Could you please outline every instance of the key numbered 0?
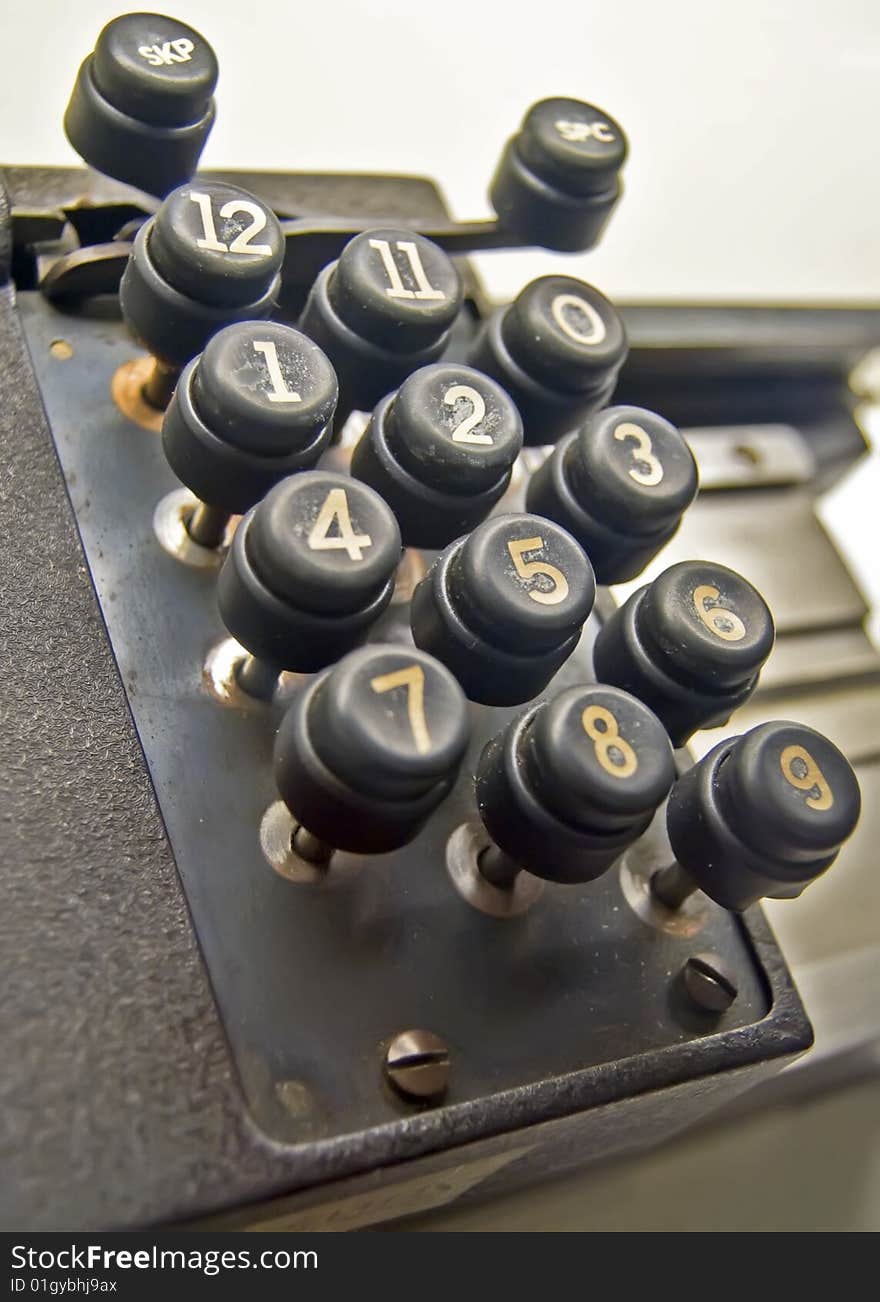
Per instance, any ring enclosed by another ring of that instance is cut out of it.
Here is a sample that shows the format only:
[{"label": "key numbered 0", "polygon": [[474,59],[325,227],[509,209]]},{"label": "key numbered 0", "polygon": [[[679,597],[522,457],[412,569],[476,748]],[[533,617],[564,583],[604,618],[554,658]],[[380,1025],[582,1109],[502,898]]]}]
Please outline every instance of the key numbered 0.
[{"label": "key numbered 0", "polygon": [[550,304],[550,314],[557,327],[567,338],[576,344],[586,347],[593,347],[603,343],[607,335],[607,328],[604,320],[593,304],[584,297],[573,293],[562,293],[552,297]]}]

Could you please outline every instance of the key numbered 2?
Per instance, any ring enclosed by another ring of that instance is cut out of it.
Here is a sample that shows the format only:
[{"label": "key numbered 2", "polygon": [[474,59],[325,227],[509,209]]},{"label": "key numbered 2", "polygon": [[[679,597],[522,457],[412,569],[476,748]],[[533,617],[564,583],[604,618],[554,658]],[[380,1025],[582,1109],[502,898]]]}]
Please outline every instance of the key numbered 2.
[{"label": "key numbered 2", "polygon": [[405,380],[399,391],[380,401],[352,457],[352,475],[375,488],[389,504],[397,517],[406,546],[439,548],[476,527],[508,489],[514,463],[522,444],[522,426],[518,411],[502,387],[473,368],[445,363],[420,368]]}]

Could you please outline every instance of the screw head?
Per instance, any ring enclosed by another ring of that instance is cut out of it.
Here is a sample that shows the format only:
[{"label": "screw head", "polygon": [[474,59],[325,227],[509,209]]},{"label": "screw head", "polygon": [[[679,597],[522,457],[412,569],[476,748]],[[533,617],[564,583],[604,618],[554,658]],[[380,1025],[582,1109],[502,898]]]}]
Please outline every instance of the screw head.
[{"label": "screw head", "polygon": [[735,976],[730,966],[716,955],[704,953],[689,957],[683,967],[681,974],[685,990],[696,1005],[704,1011],[719,1014],[730,1008],[739,993]]},{"label": "screw head", "polygon": [[450,1069],[449,1053],[446,1043],[430,1031],[415,1029],[402,1032],[395,1036],[387,1047],[385,1058],[385,1074],[390,1083],[405,1098],[424,1101],[438,1098],[444,1094],[448,1085]]}]

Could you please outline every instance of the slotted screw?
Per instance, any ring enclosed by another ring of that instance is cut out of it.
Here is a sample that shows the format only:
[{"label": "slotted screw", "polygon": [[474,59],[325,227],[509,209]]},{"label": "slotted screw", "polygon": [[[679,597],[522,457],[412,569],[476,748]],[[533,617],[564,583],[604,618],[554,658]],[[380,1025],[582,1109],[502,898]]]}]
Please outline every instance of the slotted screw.
[{"label": "slotted screw", "polygon": [[692,1000],[704,1011],[719,1014],[730,1008],[739,993],[736,979],[728,964],[713,954],[698,954],[688,958],[682,970],[682,977],[685,989]]},{"label": "slotted screw", "polygon": [[428,1100],[440,1097],[447,1089],[450,1070],[449,1051],[444,1041],[430,1031],[420,1030],[409,1030],[397,1034],[387,1047],[385,1058],[385,1072],[388,1080],[401,1095],[409,1099]]}]

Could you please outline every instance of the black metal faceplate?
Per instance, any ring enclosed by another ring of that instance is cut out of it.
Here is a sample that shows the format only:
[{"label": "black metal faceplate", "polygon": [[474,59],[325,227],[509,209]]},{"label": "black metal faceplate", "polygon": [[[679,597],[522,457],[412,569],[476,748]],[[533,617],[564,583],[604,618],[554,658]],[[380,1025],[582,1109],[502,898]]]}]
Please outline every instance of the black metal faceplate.
[{"label": "black metal faceplate", "polygon": [[[457,788],[415,842],[398,852],[358,862],[347,856],[324,884],[291,883],[271,868],[259,847],[260,820],[274,798],[270,750],[282,705],[235,708],[218,703],[204,688],[203,669],[209,651],[226,636],[214,606],[215,571],[190,568],[161,550],[152,529],[155,505],[178,485],[165,462],[158,436],[125,418],[111,399],[111,377],[135,352],[121,323],[60,314],[35,294],[21,297],[20,312],[89,564],[224,1023],[253,1116],[269,1135],[289,1141],[338,1135],[384,1124],[399,1115],[400,1104],[381,1088],[381,1044],[400,1029],[422,1025],[444,1036],[455,1055],[450,1105],[704,1036],[716,1028],[676,1004],[673,978],[695,946],[715,951],[732,963],[741,994],[720,1025],[726,1030],[758,1022],[768,1010],[767,989],[738,920],[713,906],[697,941],[670,935],[643,923],[625,902],[617,871],[581,888],[547,887],[540,901],[523,917],[498,921],[468,906],[455,891],[445,869],[445,843],[456,826],[475,817],[470,781],[478,749],[518,711],[472,707],[474,742]],[[551,689],[591,679],[592,627]],[[375,639],[406,639],[406,608],[397,606],[375,631]]]},{"label": "black metal faceplate", "polygon": [[[667,1037],[642,1028],[649,1051],[544,1079],[533,1065],[520,1088],[465,1096],[470,1068],[454,1043],[454,1092],[442,1108],[417,1109],[378,1095],[380,1048],[371,1042],[355,1083],[385,1122],[335,1138],[330,1118],[316,1115],[308,1090],[281,1087],[279,1064],[237,1051],[256,1042],[247,1024],[227,1025],[254,1113],[293,1142],[275,1143],[249,1121],[192,933],[174,864],[126,705],[136,708],[142,744],[150,750],[150,715],[211,718],[213,727],[254,739],[246,779],[255,819],[272,793],[268,770],[271,724],[227,711],[194,689],[196,663],[218,628],[208,594],[210,581],[160,554],[148,526],[154,498],[171,480],[160,469],[158,439],[130,424],[115,427],[130,464],[149,473],[123,485],[136,509],[128,527],[121,524],[124,506],[100,492],[103,464],[115,461],[114,482],[124,478],[108,429],[120,419],[106,392],[112,363],[100,347],[93,374],[82,363],[102,310],[81,318],[53,313],[20,294],[39,371],[59,370],[49,404],[75,445],[85,433],[95,460],[62,481],[22,334],[13,293],[0,293],[0,526],[6,545],[0,708],[4,763],[0,768],[0,975],[5,1066],[0,1078],[0,1208],[4,1225],[31,1229],[138,1226],[238,1208],[236,1224],[257,1222],[268,1199],[288,1227],[350,1228],[439,1204],[477,1187],[487,1195],[594,1159],[660,1142],[741,1091],[811,1043],[809,1025],[782,956],[758,907],[731,926],[730,938],[770,1007],[761,1019],[737,1028],[735,1019],[697,1034],[646,992],[646,976],[636,969],[630,994],[661,1009]],[[369,864],[338,897],[277,879],[254,848],[253,827],[236,786],[237,819],[255,872],[237,876],[232,903],[262,951],[268,938],[245,911],[254,893],[282,901],[284,916],[310,908],[335,947],[349,946],[358,918],[362,954],[376,967],[386,935],[399,933],[399,902],[408,913],[429,890],[457,920],[440,972],[461,961],[467,933],[515,950],[515,935],[533,936],[543,968],[515,965],[511,986],[533,1024],[536,981],[560,982],[556,938],[540,920],[548,897],[520,924],[472,916],[437,863],[417,865],[399,901],[387,895],[387,870]],[[237,174],[230,178],[290,211],[391,212],[404,222],[445,213],[435,186],[417,178]],[[187,599],[165,604],[144,645],[113,649],[128,666],[124,697],[99,611],[115,629],[116,586],[102,587],[100,611],[90,585],[89,566],[106,559],[108,575],[164,565]],[[98,202],[126,203],[126,189],[71,169],[11,168],[3,174],[19,217],[76,204],[90,185]],[[567,942],[578,1007],[592,1006],[592,1031],[565,1018],[566,1044],[550,1046],[558,1061],[601,1062],[602,1045],[626,1041],[629,1009],[616,1029],[601,1020],[606,1008],[587,945],[578,953]],[[481,1005],[498,996],[496,955],[480,949],[466,960],[476,980],[465,996]],[[189,711],[161,708],[149,694],[173,663],[188,674]],[[222,910],[201,841],[193,871],[211,910]],[[82,351],[65,361],[44,353],[47,338],[72,338],[83,334]],[[681,319],[673,309],[648,309],[644,345],[651,349],[654,329]],[[111,523],[122,543],[117,557],[98,556],[93,538]],[[247,953],[223,954],[234,980],[254,985]],[[199,751],[197,773],[223,773],[223,753]],[[713,344],[713,309],[706,309],[696,334]],[[608,937],[598,943],[616,982],[620,974]],[[277,1014],[294,1034],[287,987]],[[306,973],[314,1003],[324,998],[317,971]],[[334,1053],[324,1021],[315,1055]],[[199,653],[187,660],[181,638],[187,626]],[[361,972],[353,988],[343,987],[348,1008],[360,998]],[[90,393],[94,426],[73,399]],[[104,317],[106,337],[121,347],[122,333]],[[508,1037],[519,1011],[515,1005],[504,1011]],[[10,232],[0,203],[0,248]],[[90,549],[88,566],[76,535],[77,526]],[[646,946],[666,944],[644,926]],[[417,918],[422,931],[433,922],[430,909]],[[195,799],[218,811],[205,789]]]}]

